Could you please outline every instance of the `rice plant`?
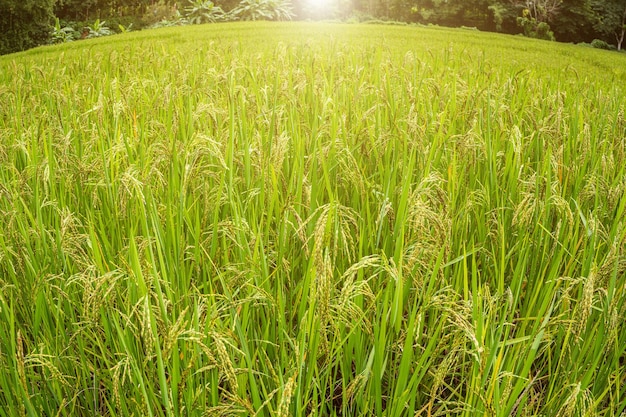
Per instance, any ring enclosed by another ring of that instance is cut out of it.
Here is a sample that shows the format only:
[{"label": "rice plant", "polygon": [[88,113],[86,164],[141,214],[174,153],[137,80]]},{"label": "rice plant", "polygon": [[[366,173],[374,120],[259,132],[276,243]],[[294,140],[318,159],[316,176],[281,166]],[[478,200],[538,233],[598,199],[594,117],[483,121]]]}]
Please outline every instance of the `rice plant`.
[{"label": "rice plant", "polygon": [[161,29],[41,48],[0,59],[0,416],[392,416],[495,415],[622,416],[626,411],[626,196],[625,56],[576,46],[452,29],[366,25],[255,22]]}]

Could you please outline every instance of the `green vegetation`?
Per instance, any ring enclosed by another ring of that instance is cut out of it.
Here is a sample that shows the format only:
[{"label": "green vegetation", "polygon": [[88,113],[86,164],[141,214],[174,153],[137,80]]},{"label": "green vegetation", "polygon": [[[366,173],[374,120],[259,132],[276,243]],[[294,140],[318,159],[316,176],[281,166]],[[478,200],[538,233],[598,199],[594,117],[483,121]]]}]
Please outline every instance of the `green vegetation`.
[{"label": "green vegetation", "polygon": [[28,49],[46,43],[49,37],[50,27],[53,16],[53,10],[54,0],[0,0],[0,55],[8,53]]},{"label": "green vegetation", "polygon": [[0,42],[0,54],[7,54],[42,44],[66,42],[93,37],[93,26],[107,21],[106,32],[96,36],[144,29],[243,20],[327,20],[355,22],[437,25],[525,35],[532,38],[590,45],[606,45],[608,49],[621,50],[626,32],[626,0],[360,0],[53,0],[0,0],[0,29],[5,40]]},{"label": "green vegetation", "polygon": [[492,415],[497,416],[620,416],[626,411],[626,182],[625,57],[600,50],[466,30],[369,25],[232,23],[146,31],[36,49],[0,60],[0,416],[199,416],[203,415],[328,416]]}]

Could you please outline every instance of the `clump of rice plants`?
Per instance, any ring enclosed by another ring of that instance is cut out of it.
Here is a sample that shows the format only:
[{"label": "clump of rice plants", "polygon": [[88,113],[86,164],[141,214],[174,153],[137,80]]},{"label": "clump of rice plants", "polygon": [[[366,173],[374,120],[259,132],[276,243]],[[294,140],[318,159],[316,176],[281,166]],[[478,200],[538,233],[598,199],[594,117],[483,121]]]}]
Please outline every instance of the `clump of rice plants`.
[{"label": "clump of rice plants", "polygon": [[0,59],[0,416],[193,416],[216,415],[256,416],[621,415],[626,411],[626,228],[626,132],[623,57],[592,49],[451,29],[310,23],[231,23],[222,25],[163,29],[80,43],[47,47]]}]

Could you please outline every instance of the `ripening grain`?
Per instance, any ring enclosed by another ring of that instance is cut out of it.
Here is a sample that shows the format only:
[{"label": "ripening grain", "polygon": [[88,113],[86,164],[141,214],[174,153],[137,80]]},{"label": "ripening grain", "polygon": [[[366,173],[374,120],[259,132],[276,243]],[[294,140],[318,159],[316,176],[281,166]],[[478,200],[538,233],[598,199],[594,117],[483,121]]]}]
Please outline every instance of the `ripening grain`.
[{"label": "ripening grain", "polygon": [[620,416],[626,411],[626,181],[625,56],[615,53],[462,30],[362,25],[252,23],[210,25],[133,33],[81,44],[46,47],[0,59],[0,416],[209,416],[393,416],[478,415]]}]

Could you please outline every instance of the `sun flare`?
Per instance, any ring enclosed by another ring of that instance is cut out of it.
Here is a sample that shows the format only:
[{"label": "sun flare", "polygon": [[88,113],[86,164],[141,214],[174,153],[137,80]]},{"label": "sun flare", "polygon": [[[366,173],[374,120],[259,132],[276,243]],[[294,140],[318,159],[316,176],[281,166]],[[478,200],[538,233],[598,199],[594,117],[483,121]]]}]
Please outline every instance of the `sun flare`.
[{"label": "sun flare", "polygon": [[326,11],[331,7],[332,3],[333,0],[305,0],[308,9],[317,13]]}]

